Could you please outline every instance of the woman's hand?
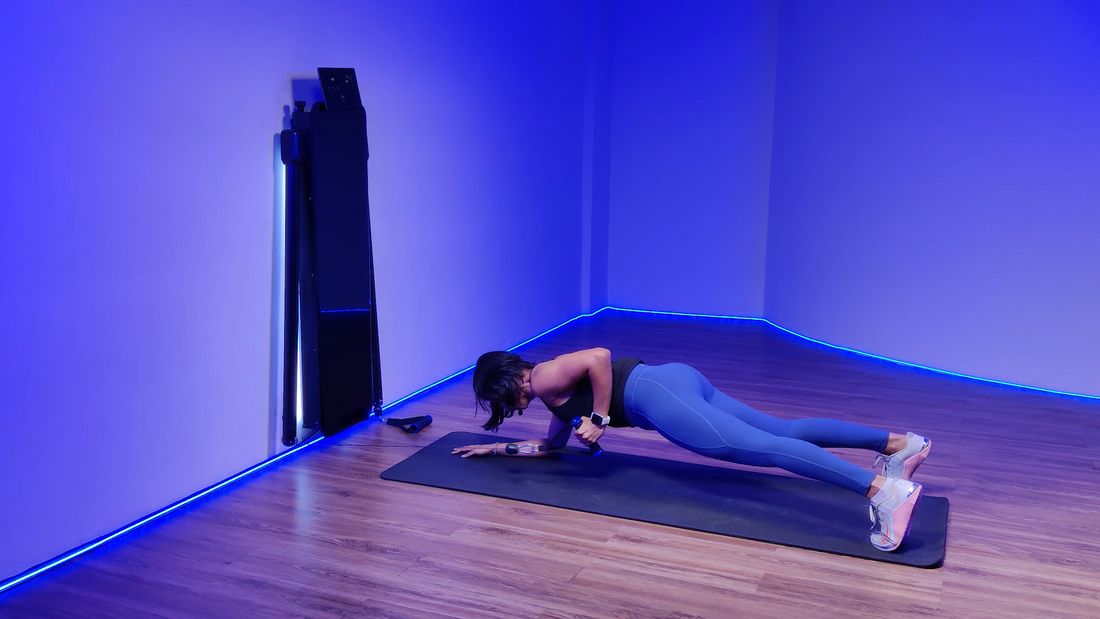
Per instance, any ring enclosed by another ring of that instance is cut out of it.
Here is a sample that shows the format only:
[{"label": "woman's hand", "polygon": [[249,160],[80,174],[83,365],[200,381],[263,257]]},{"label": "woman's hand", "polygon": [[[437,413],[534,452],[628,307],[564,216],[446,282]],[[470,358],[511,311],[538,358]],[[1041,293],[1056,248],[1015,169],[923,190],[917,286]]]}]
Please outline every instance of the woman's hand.
[{"label": "woman's hand", "polygon": [[463,459],[470,456],[482,456],[493,455],[498,444],[492,444],[488,445],[470,445],[454,448],[451,454],[462,454]]},{"label": "woman's hand", "polygon": [[592,423],[591,419],[587,417],[582,417],[582,424],[573,432],[577,437],[585,446],[589,446],[593,443],[597,442],[604,432],[605,428]]}]

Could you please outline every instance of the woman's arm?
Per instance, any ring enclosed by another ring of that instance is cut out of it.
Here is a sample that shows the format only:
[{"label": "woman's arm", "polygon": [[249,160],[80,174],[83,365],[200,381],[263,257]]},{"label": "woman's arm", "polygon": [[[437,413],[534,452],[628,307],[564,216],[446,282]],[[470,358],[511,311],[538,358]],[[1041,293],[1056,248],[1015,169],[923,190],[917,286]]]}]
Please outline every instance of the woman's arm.
[{"label": "woman's arm", "polygon": [[[542,457],[550,454],[550,451],[541,451],[533,450],[529,453],[506,454],[507,442],[482,445],[471,445],[455,448],[451,454],[462,454],[462,457],[497,455],[511,455],[531,457]],[[514,443],[518,446],[548,446],[552,449],[559,449],[565,446],[568,441],[569,433],[563,431],[567,424],[556,417],[551,417],[547,438],[543,439],[533,439]]]},{"label": "woman's arm", "polygon": [[463,458],[471,456],[511,456],[542,457],[550,454],[550,451],[535,451],[535,447],[547,444],[547,439],[532,439],[513,443],[525,451],[530,451],[530,453],[521,452],[516,454],[510,454],[506,453],[506,449],[509,444],[504,442],[489,444],[468,445],[454,448],[451,454],[461,454]]},{"label": "woman's arm", "polygon": [[[550,361],[539,364],[532,372],[530,379],[533,391],[545,401],[549,400],[556,405],[562,396],[568,397],[578,382],[588,377],[592,385],[593,401],[593,411],[606,419],[609,414],[613,377],[610,351],[605,348],[593,348],[560,356]],[[579,440],[587,446],[598,441],[606,427],[597,426],[585,415],[580,426],[575,432]]]},{"label": "woman's arm", "polygon": [[560,397],[571,392],[578,382],[587,377],[591,380],[593,396],[593,411],[607,417],[610,406],[612,387],[612,368],[610,351],[605,348],[594,348],[559,356],[552,360],[538,364],[532,372],[530,379],[535,395],[556,406]]},{"label": "woman's arm", "polygon": [[[592,383],[593,401],[593,411],[605,417],[609,414],[612,386],[612,368],[610,351],[605,348],[593,348],[563,355],[549,361],[538,364],[529,376],[534,394],[549,404],[556,405],[559,398],[572,392],[577,383],[588,377]],[[550,440],[559,435],[566,424],[557,418],[552,417],[547,439],[533,439],[516,443],[520,445],[542,446],[547,445],[554,449],[562,447],[568,440],[568,434],[551,445]],[[464,456],[505,455],[506,442],[480,445],[471,445],[455,448],[452,453]],[[578,438],[587,445],[598,440],[605,429],[592,423],[588,417],[583,417],[582,425],[576,431]],[[550,451],[535,451],[531,453],[513,454],[531,457],[547,456]]]}]

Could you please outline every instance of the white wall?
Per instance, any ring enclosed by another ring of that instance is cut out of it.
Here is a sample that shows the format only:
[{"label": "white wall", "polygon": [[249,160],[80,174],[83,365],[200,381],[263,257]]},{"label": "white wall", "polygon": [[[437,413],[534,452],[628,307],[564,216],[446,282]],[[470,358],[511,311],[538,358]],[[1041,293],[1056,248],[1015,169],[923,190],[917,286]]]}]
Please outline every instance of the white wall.
[{"label": "white wall", "polygon": [[1076,393],[1100,395],[1100,171],[1100,7],[1094,2],[842,3],[784,2],[781,13],[767,258],[766,317],[783,326],[830,343],[969,375]]},{"label": "white wall", "polygon": [[485,349],[506,347],[579,313],[579,295],[546,292],[579,289],[584,5],[561,1],[489,2],[202,2],[24,3],[6,8],[6,35],[0,43],[0,77],[9,111],[0,165],[5,174],[0,249],[5,278],[0,306],[0,338],[4,343],[0,381],[0,409],[9,441],[1,451],[0,580],[93,539],[268,457],[278,403],[272,396],[272,333],[278,323],[272,273],[277,244],[274,136],[283,128],[282,107],[291,103],[291,80],[315,75],[316,66],[354,66],[363,90],[371,149],[370,192],[375,237],[384,385],[389,401],[470,364]]},{"label": "white wall", "polygon": [[778,8],[777,2],[634,2],[623,0],[613,5],[610,136],[610,228],[608,270],[608,298],[611,305],[646,309],[762,316],[764,301],[764,268]]}]

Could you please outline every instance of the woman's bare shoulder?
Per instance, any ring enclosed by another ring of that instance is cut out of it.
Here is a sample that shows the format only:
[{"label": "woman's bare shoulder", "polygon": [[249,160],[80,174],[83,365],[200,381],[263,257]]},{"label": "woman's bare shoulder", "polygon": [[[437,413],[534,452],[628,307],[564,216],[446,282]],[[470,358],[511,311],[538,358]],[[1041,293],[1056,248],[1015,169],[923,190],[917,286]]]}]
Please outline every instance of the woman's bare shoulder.
[{"label": "woman's bare shoulder", "polygon": [[530,379],[533,393],[549,405],[556,406],[568,399],[576,385],[587,377],[592,368],[602,364],[610,364],[610,351],[605,348],[593,348],[562,355],[548,361],[537,364],[531,372]]}]

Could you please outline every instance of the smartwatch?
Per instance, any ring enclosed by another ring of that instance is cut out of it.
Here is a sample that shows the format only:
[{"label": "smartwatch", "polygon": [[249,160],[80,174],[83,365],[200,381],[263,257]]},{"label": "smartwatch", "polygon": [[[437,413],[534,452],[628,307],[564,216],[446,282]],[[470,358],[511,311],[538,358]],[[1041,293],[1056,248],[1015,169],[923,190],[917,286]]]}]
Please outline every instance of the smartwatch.
[{"label": "smartwatch", "polygon": [[602,427],[607,426],[610,422],[610,415],[605,416],[595,412],[592,412],[590,416],[591,421],[596,425]]}]

